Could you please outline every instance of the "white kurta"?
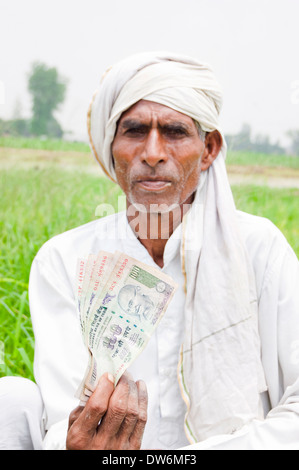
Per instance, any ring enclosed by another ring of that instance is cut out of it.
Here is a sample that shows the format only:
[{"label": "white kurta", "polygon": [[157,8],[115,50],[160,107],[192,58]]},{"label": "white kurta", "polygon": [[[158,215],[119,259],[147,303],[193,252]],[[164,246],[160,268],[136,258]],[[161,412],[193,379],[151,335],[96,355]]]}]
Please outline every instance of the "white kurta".
[{"label": "white kurta", "polygon": [[[111,251],[119,250],[148,264],[157,267],[147,251],[131,232],[124,212],[95,221],[52,238],[39,251],[33,263],[30,278],[30,307],[36,341],[35,358],[35,377],[44,400],[48,433],[47,448],[62,448],[65,444],[65,425],[56,424],[62,420],[66,420],[70,412],[79,402],[74,396],[84,374],[87,362],[87,355],[82,341],[78,317],[75,306],[76,274],[77,258],[102,250]],[[198,444],[197,448],[241,449],[278,448],[299,448],[299,263],[293,251],[279,230],[268,220],[238,212],[240,227],[255,273],[259,304],[259,324],[262,348],[262,359],[269,392],[262,395],[266,419],[252,423],[233,435],[215,437]],[[185,298],[180,257],[179,227],[166,244],[163,271],[172,276],[180,286],[165,315],[146,348],[129,369],[135,380],[142,379],[147,383],[149,398],[149,417],[143,440],[143,449],[176,449],[188,445],[183,424],[186,407],[180,393],[177,377],[177,367],[184,326],[184,306]]]}]

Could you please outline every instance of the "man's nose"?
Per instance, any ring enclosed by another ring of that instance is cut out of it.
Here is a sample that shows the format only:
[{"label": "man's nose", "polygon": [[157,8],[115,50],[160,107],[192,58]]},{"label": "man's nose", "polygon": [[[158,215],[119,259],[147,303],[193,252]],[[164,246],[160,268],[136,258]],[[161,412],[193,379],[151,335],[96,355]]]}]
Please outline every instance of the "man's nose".
[{"label": "man's nose", "polygon": [[151,129],[146,139],[143,150],[141,156],[143,162],[146,162],[149,166],[154,167],[159,163],[163,163],[163,162],[167,161],[167,154],[164,141],[158,129]]}]

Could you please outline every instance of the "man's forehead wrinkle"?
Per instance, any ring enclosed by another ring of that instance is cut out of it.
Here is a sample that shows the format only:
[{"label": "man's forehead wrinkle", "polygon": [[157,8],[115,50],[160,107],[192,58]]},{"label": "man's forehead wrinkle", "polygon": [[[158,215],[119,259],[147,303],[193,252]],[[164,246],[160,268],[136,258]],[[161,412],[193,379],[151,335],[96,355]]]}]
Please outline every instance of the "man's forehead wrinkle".
[{"label": "man's forehead wrinkle", "polygon": [[121,122],[124,120],[130,119],[143,122],[153,119],[152,118],[166,121],[187,122],[192,121],[192,118],[189,116],[164,105],[159,104],[154,102],[141,100],[134,105],[123,113],[118,121]]},{"label": "man's forehead wrinkle", "polygon": [[153,125],[161,128],[168,127],[179,127],[183,128],[187,130],[192,126],[192,122],[185,122],[176,118],[168,116],[147,116],[143,115],[142,117],[130,118],[132,117],[124,117],[120,122],[120,126],[125,129],[144,126],[147,127],[152,127]]}]

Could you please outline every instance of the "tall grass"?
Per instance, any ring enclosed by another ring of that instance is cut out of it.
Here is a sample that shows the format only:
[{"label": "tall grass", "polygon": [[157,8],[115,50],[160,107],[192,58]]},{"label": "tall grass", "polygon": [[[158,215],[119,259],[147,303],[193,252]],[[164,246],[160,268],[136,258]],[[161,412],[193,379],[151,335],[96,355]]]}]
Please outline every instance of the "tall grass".
[{"label": "tall grass", "polygon": [[0,210],[0,340],[4,346],[5,364],[0,365],[0,375],[19,375],[33,378],[32,361],[33,361],[34,343],[28,303],[28,283],[30,267],[33,259],[40,246],[48,239],[57,234],[79,225],[93,220],[97,205],[107,201],[117,207],[117,196],[121,193],[118,188],[107,180],[74,172],[52,169],[46,170],[1,170],[0,175],[1,201]]},{"label": "tall grass", "polygon": [[252,214],[270,219],[284,234],[299,258],[299,189],[294,188],[282,189],[264,187],[264,186],[243,185],[232,187],[236,205],[238,209]]},{"label": "tall grass", "polygon": [[[109,181],[92,175],[52,168],[20,170],[14,169],[0,171],[1,200],[0,205],[0,341],[4,347],[5,364],[0,365],[0,375],[19,375],[33,379],[33,365],[34,343],[28,301],[28,280],[31,263],[40,246],[51,237],[69,229],[88,222],[95,218],[95,210],[98,205],[105,202],[113,205],[117,209],[117,198],[121,193],[118,187]],[[294,189],[273,189],[257,186],[240,186],[233,188],[237,207],[246,211],[269,218],[281,228],[299,257],[299,191]]]}]

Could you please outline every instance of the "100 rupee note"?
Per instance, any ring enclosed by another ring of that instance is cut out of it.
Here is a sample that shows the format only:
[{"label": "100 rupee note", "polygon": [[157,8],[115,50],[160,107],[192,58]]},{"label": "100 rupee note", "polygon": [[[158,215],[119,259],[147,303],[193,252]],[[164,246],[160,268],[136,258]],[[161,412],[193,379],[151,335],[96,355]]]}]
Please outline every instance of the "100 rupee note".
[{"label": "100 rupee note", "polygon": [[[105,252],[100,252],[97,257],[98,265],[94,258],[89,258],[89,264],[93,264],[93,269],[88,269],[85,265],[85,272],[89,279],[81,293],[81,299],[85,296],[84,309],[80,311],[80,318],[84,342],[89,352],[89,362],[84,379],[77,393],[81,401],[85,402],[94,390],[101,375],[106,372],[112,373],[115,385],[123,373],[142,351],[145,347],[164,314],[177,288],[176,284],[171,277],[156,269],[130,257],[123,253],[117,252],[113,255],[109,254],[107,261],[103,267]],[[95,266],[101,267],[102,284],[94,295],[91,288],[97,284],[97,276]]]}]

